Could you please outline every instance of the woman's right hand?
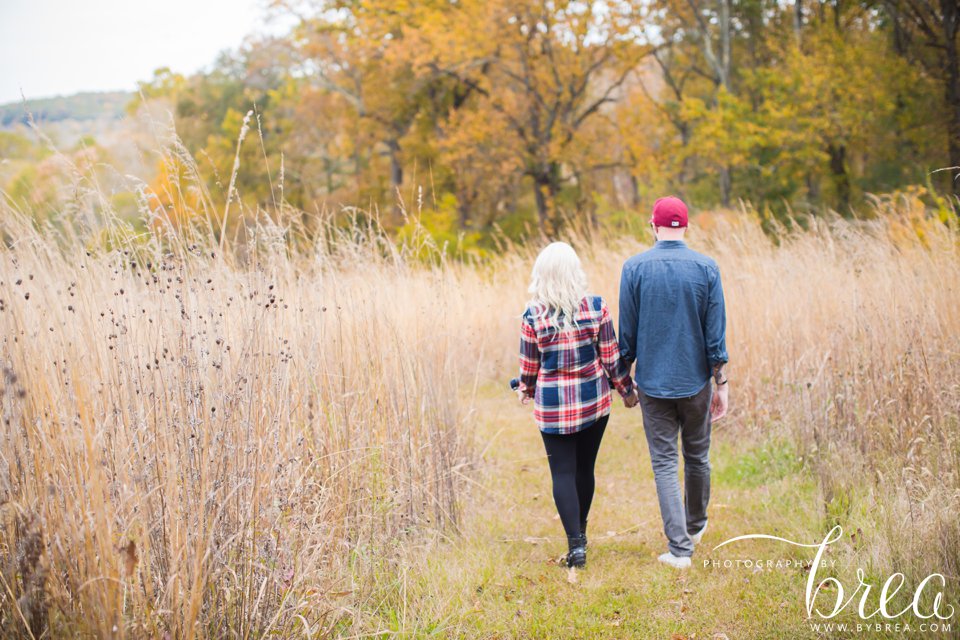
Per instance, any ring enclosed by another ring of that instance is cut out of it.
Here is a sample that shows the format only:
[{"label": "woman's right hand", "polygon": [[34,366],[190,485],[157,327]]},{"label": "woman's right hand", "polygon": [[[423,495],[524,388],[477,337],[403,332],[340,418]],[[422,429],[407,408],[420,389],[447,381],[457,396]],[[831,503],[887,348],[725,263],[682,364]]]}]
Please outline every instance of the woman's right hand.
[{"label": "woman's right hand", "polygon": [[518,389],[517,388],[516,393],[521,405],[528,405],[530,398],[524,390]]},{"label": "woman's right hand", "polygon": [[626,408],[632,408],[636,406],[639,402],[638,388],[635,383],[629,394],[623,398],[624,404]]}]

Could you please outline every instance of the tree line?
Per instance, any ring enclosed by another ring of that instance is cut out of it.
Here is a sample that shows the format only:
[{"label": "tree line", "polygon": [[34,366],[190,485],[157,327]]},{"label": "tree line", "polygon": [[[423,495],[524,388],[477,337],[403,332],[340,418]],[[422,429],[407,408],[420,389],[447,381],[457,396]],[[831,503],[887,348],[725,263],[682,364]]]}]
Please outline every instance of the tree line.
[{"label": "tree line", "polygon": [[[235,191],[246,202],[268,204],[278,196],[300,208],[352,206],[377,209],[388,226],[403,225],[403,211],[426,210],[438,231],[482,234],[494,228],[517,230],[526,224],[550,235],[575,216],[625,216],[663,193],[677,193],[699,207],[731,206],[744,199],[773,216],[831,208],[849,216],[869,193],[889,192],[919,183],[943,194],[960,194],[955,167],[960,167],[960,14],[956,0],[608,0],[593,2],[554,0],[273,0],[270,10],[295,18],[295,26],[285,36],[252,39],[204,73],[187,77],[162,69],[141,86],[141,100],[172,100],[178,134],[199,162],[203,179],[222,188],[233,167],[242,128],[252,131],[241,147]],[[183,177],[167,163],[159,172],[157,192]]]}]

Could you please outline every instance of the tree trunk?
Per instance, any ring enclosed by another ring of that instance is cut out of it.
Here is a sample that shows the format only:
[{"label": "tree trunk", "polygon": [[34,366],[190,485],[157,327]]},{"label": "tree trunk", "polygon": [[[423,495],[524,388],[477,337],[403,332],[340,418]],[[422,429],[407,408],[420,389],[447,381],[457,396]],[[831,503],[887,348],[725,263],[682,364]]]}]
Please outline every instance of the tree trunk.
[{"label": "tree trunk", "polygon": [[334,189],[334,163],[332,159],[328,157],[323,157],[322,163],[324,174],[327,192],[328,195],[333,193]]},{"label": "tree trunk", "polygon": [[559,177],[560,165],[555,162],[544,162],[538,166],[533,178],[538,218],[538,225],[541,236],[545,239],[551,239],[557,228],[555,205],[555,199],[559,190]]},{"label": "tree trunk", "polygon": [[721,204],[724,208],[728,208],[730,205],[732,184],[730,172],[728,167],[721,167],[719,174],[719,181],[721,200]]},{"label": "tree trunk", "polygon": [[635,209],[640,205],[640,193],[639,182],[636,177],[632,172],[629,174],[631,207]]},{"label": "tree trunk", "polygon": [[[730,0],[720,0],[720,14],[719,18],[720,38],[720,83],[724,91],[731,93],[731,33],[730,10]],[[729,166],[720,167],[719,181],[721,204],[724,208],[730,207],[731,193],[731,178]]]},{"label": "tree trunk", "polygon": [[849,176],[847,172],[845,159],[846,151],[845,145],[841,144],[837,145],[831,143],[828,147],[828,151],[830,158],[830,166],[836,191],[837,199],[837,207],[841,214],[845,217],[849,216],[850,193],[850,183]]},{"label": "tree trunk", "polygon": [[818,180],[813,174],[812,172],[808,172],[805,177],[806,187],[807,185],[808,198],[811,205],[819,203],[820,199],[820,188]]},{"label": "tree trunk", "polygon": [[721,85],[728,91],[730,91],[731,58],[731,33],[730,10],[730,0],[720,0],[720,49]]},{"label": "tree trunk", "polygon": [[403,176],[403,170],[401,165],[399,156],[400,152],[400,147],[399,143],[395,138],[385,141],[389,151],[390,165],[390,175],[392,196],[396,197],[402,184]]},{"label": "tree trunk", "polygon": [[470,199],[467,194],[465,189],[460,189],[457,197],[458,225],[459,230],[465,231],[470,223],[471,211]]},{"label": "tree trunk", "polygon": [[537,212],[538,230],[540,234],[544,239],[547,237],[546,228],[546,223],[548,216],[548,206],[546,200],[546,196],[544,192],[547,187],[539,180],[535,177],[533,182]]},{"label": "tree trunk", "polygon": [[794,21],[793,26],[795,38],[798,45],[801,43],[801,31],[803,23],[803,11],[802,0],[795,0],[794,9]]},{"label": "tree trunk", "polygon": [[[687,154],[685,154],[679,170],[678,182],[680,186],[681,197],[684,197],[683,193],[684,189],[690,178],[691,170],[691,157]],[[682,148],[686,148],[689,144],[691,137],[690,128],[687,123],[683,123],[679,128]]]}]

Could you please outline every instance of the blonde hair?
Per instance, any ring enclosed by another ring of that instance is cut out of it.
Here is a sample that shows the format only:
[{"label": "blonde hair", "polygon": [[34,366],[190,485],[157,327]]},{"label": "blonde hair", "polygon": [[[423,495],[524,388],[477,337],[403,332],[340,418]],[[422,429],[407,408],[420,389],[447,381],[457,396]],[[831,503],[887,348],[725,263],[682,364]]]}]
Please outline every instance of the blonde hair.
[{"label": "blonde hair", "polygon": [[532,296],[529,306],[536,318],[550,317],[561,329],[568,329],[577,325],[575,317],[581,302],[587,292],[587,279],[579,258],[575,251],[569,244],[562,242],[555,242],[550,244],[540,252],[533,267],[530,285],[528,291]]}]

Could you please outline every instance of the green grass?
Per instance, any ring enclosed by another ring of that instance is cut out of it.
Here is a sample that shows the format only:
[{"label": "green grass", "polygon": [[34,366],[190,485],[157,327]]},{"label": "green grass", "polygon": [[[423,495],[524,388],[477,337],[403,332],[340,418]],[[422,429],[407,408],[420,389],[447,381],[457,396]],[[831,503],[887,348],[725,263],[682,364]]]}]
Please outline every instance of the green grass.
[{"label": "green grass", "polygon": [[744,449],[741,444],[735,440],[722,439],[712,447],[713,461],[712,481],[718,484],[750,488],[754,488],[786,478],[792,478],[800,473],[803,467],[802,460],[791,441],[772,437],[769,441]]},{"label": "green grass", "polygon": [[753,569],[744,567],[704,566],[704,560],[809,559],[813,553],[771,541],[743,541],[714,551],[712,547],[731,537],[751,533],[765,533],[808,542],[819,541],[823,533],[816,486],[786,442],[774,439],[763,442],[746,442],[732,423],[715,429],[712,456],[714,470],[709,529],[689,571],[679,572],[656,562],[665,545],[639,410],[615,409],[602,446],[597,471],[597,492],[590,520],[589,566],[569,582],[569,572],[555,563],[565,550],[565,539],[552,500],[549,473],[541,441],[530,414],[499,389],[483,389],[476,414],[477,441],[484,453],[483,471],[466,510],[461,533],[404,574],[400,598],[388,598],[375,618],[375,630],[384,637],[548,638],[817,638],[806,619],[804,590],[807,573],[802,567]]},{"label": "green grass", "polygon": [[[917,619],[901,618],[912,630],[842,631],[813,628],[815,623],[867,624],[856,616],[859,593],[836,620],[807,619],[804,599],[809,563],[816,551],[767,540],[739,541],[715,550],[723,540],[757,532],[810,544],[820,542],[835,520],[813,476],[781,429],[750,431],[730,420],[715,426],[711,454],[713,470],[709,529],[689,571],[680,572],[657,563],[656,557],[666,549],[640,413],[617,406],[611,418],[598,459],[597,490],[589,526],[590,548],[587,569],[572,573],[556,564],[567,544],[552,499],[548,466],[530,408],[522,408],[501,388],[482,387],[475,411],[476,441],[483,454],[481,470],[465,508],[460,534],[430,548],[426,557],[413,547],[405,560],[384,570],[361,627],[374,638],[586,638],[746,639],[952,637],[950,632],[920,633]],[[818,581],[835,574],[844,584],[846,600],[858,586],[852,571],[870,563],[845,539],[828,548]],[[827,589],[816,603],[820,609],[830,609],[837,592]],[[884,577],[868,573],[874,586],[873,607]],[[780,567],[745,565],[756,560],[780,562]]]}]

